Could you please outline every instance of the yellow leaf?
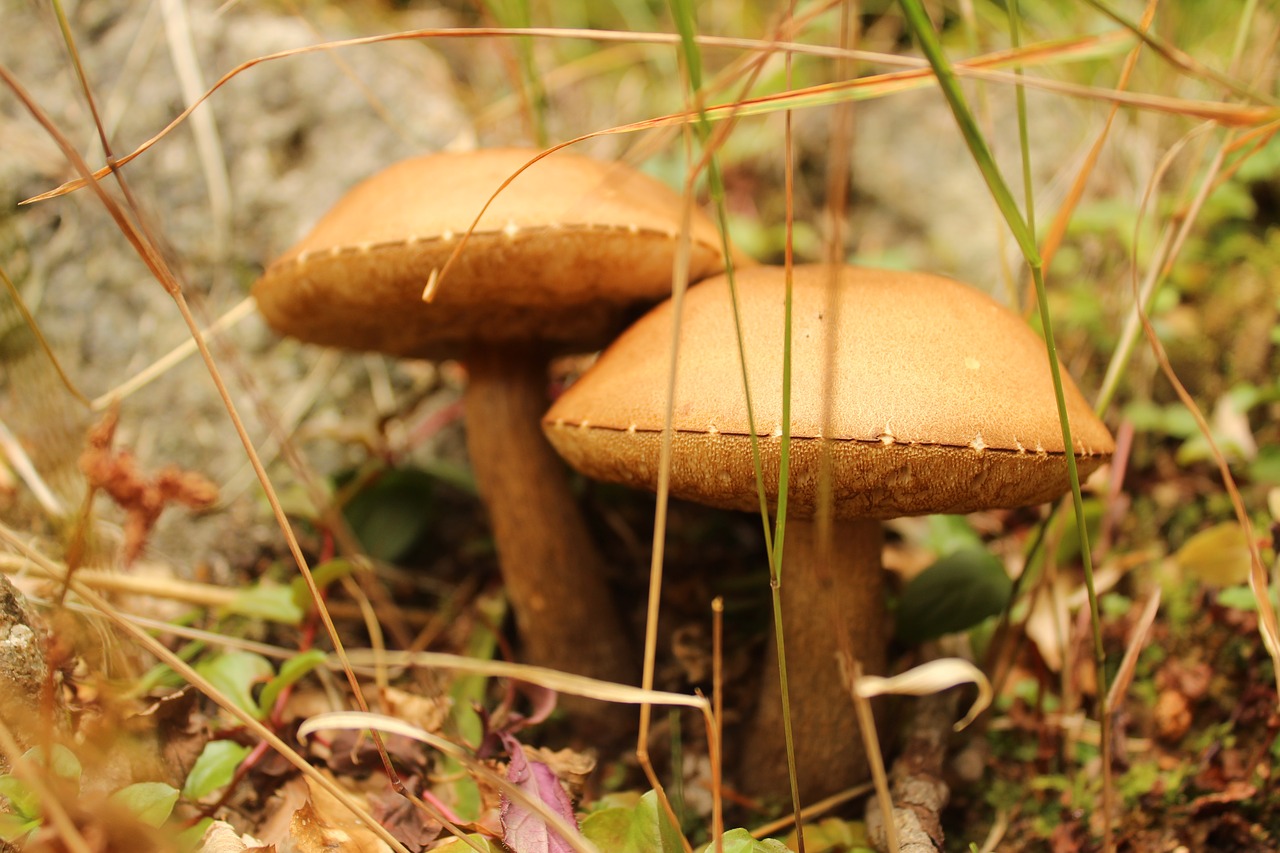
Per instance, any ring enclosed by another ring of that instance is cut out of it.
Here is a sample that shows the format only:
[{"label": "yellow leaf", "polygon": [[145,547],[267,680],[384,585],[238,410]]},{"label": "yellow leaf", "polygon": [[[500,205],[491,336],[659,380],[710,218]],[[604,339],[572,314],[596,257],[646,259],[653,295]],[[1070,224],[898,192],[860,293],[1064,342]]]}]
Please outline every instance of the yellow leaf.
[{"label": "yellow leaf", "polygon": [[1243,584],[1249,579],[1251,568],[1251,557],[1246,534],[1237,522],[1231,521],[1213,526],[1191,537],[1176,553],[1175,559],[1180,568],[1207,585],[1221,587]]}]

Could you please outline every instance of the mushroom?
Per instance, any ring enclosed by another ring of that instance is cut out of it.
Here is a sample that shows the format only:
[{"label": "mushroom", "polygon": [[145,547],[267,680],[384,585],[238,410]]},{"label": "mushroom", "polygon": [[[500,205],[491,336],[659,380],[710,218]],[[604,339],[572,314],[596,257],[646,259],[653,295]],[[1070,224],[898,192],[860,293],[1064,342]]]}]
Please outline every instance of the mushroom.
[{"label": "mushroom", "polygon": [[[961,513],[1045,502],[1069,489],[1061,430],[1043,342],[1018,316],[972,288],[938,276],[848,267],[838,269],[838,327],[826,317],[831,267],[794,268],[789,500],[782,568],[783,623],[800,794],[808,802],[866,778],[867,767],[845,681],[837,667],[838,632],[846,632],[866,672],[884,671],[887,637],[880,565],[881,519],[932,513]],[[670,489],[673,496],[733,510],[759,509],[730,291],[723,275],[689,289],[685,302],[674,405]],[[552,406],[543,421],[549,440],[571,465],[589,476],[651,490],[656,485],[667,398],[667,359],[673,328],[672,303],[667,301],[639,320]],[[781,437],[785,276],[782,268],[755,267],[737,274],[740,316],[767,500],[776,511]],[[778,679],[767,676],[741,759],[740,786],[755,794],[781,796],[788,787]],[[1114,450],[1111,436],[1066,377],[1066,402],[1081,477],[1102,464]],[[817,526],[826,396],[830,399],[832,542],[829,565],[820,565]],[[826,366],[826,334],[837,334],[832,370]]]},{"label": "mushroom", "polygon": [[[275,330],[310,342],[419,358],[461,358],[470,374],[464,397],[468,448],[480,492],[489,513],[505,585],[528,661],[569,672],[611,680],[632,681],[638,667],[609,595],[602,560],[574,503],[563,468],[538,429],[538,421],[547,403],[547,360],[557,352],[597,349],[624,325],[628,314],[669,294],[679,238],[683,199],[667,187],[629,167],[556,152],[531,166],[496,197],[428,303],[423,289],[446,262],[490,195],[539,152],[522,148],[422,156],[395,164],[353,188],[303,239],[272,264],[252,289],[261,312]],[[724,268],[719,234],[706,216],[693,216],[688,276],[695,281]]]}]

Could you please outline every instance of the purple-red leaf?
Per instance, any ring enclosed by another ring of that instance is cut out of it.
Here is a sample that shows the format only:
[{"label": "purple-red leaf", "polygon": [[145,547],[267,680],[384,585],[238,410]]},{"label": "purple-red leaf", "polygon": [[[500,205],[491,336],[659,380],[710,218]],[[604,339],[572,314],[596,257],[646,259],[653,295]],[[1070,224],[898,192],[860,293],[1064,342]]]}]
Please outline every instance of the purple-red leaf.
[{"label": "purple-red leaf", "polygon": [[[503,731],[500,735],[510,758],[506,780],[522,790],[531,799],[542,802],[551,811],[576,828],[577,824],[570,799],[551,769],[542,762],[528,760],[520,743],[510,734]],[[517,853],[572,853],[573,849],[540,814],[511,799],[503,793],[500,812],[504,844]]]}]

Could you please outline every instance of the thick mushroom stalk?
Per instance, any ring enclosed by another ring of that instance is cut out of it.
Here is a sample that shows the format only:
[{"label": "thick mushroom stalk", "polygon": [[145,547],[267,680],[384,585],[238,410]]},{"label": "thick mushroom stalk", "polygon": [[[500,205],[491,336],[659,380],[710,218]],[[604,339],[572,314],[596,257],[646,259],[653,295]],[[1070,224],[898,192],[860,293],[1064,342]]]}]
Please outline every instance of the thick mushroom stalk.
[{"label": "thick mushroom stalk", "polygon": [[[887,633],[881,565],[882,527],[880,521],[863,519],[839,520],[832,523],[830,560],[822,566],[817,522],[788,518],[786,526],[781,590],[783,627],[796,764],[801,801],[809,803],[863,777],[867,754],[838,659],[843,631],[850,637],[851,650],[867,673],[882,673],[885,665]],[[776,643],[770,639],[759,703],[748,726],[738,770],[742,788],[753,795],[775,797],[789,788]]]},{"label": "thick mushroom stalk", "polygon": [[487,506],[504,581],[528,661],[567,672],[612,681],[636,684],[635,660],[608,591],[602,559],[584,523],[568,485],[563,464],[544,438],[538,422],[546,405],[547,360],[539,354],[513,349],[490,348],[474,352],[466,361],[470,376],[465,396],[468,449],[479,490]]}]

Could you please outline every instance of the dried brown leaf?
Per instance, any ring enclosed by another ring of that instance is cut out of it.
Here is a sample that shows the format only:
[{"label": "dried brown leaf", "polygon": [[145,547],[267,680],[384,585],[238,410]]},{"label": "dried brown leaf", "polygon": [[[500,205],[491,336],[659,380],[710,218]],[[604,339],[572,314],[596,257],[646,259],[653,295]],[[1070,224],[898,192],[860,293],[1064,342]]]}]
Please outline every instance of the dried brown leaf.
[{"label": "dried brown leaf", "polygon": [[350,811],[323,789],[308,780],[310,798],[302,807],[295,811],[290,823],[289,835],[296,853],[383,853],[392,849],[365,824],[352,816]]}]

